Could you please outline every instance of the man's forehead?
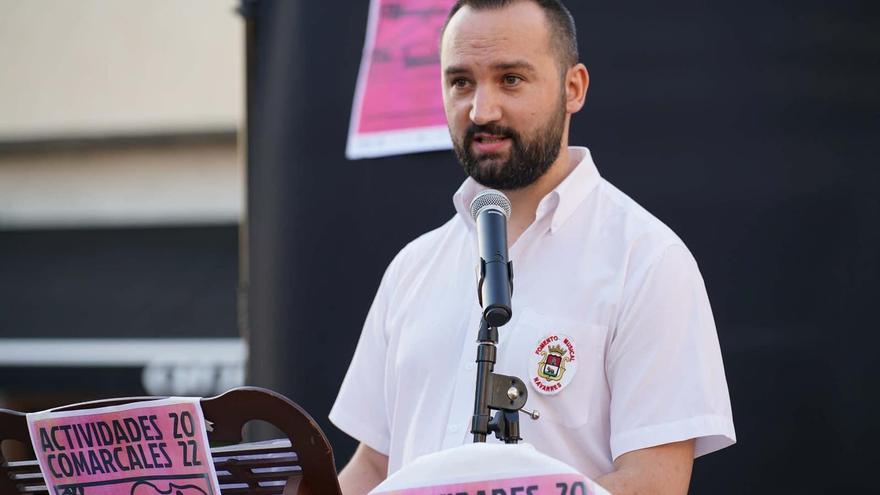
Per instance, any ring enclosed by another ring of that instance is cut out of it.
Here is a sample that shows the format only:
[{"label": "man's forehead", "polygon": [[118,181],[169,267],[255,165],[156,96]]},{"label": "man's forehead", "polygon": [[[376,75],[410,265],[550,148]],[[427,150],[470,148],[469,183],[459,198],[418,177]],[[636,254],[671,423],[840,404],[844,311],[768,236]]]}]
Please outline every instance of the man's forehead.
[{"label": "man's forehead", "polygon": [[475,10],[466,5],[452,17],[446,28],[441,46],[441,58],[445,67],[449,65],[460,65],[463,60],[476,58],[482,63],[493,65],[518,60],[527,60],[539,57],[552,55],[545,15],[538,6],[531,2],[522,1],[500,8],[491,8]]}]

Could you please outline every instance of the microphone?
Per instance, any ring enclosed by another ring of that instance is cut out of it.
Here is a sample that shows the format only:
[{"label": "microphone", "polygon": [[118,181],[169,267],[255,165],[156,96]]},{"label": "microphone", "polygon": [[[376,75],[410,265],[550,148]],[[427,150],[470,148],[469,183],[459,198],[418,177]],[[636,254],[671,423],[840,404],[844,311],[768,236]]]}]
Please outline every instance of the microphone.
[{"label": "microphone", "polygon": [[498,190],[489,189],[481,192],[471,202],[470,208],[472,216],[476,223],[480,260],[480,273],[478,285],[478,298],[483,311],[483,317],[489,326],[498,327],[507,323],[512,316],[511,301],[513,271],[508,258],[507,239],[507,221],[511,213],[511,204],[507,197]]}]

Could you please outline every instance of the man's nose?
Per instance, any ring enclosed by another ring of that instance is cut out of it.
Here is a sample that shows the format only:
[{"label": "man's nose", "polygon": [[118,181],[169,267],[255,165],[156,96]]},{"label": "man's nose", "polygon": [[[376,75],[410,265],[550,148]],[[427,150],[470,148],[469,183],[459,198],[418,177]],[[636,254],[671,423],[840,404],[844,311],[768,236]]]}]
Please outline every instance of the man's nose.
[{"label": "man's nose", "polygon": [[482,90],[477,89],[474,93],[471,105],[471,109],[469,115],[470,120],[477,125],[484,125],[488,123],[500,121],[502,115],[501,108],[495,94],[491,91],[486,89]]}]

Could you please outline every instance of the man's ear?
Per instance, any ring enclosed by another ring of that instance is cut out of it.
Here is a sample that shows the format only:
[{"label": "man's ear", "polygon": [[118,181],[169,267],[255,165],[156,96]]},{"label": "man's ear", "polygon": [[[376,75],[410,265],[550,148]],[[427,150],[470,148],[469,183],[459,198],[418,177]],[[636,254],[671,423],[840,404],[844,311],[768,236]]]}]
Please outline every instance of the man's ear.
[{"label": "man's ear", "polygon": [[584,64],[579,63],[568,69],[565,78],[566,104],[566,111],[570,114],[576,113],[581,110],[584,105],[589,83],[589,74]]}]

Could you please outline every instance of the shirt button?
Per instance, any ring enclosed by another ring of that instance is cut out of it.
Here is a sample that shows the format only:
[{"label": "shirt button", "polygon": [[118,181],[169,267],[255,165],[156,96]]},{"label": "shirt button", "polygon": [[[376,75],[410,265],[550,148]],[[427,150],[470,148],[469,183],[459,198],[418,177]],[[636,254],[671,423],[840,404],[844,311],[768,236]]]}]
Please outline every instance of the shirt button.
[{"label": "shirt button", "polygon": [[460,426],[458,425],[450,425],[448,428],[449,431],[453,433],[457,432],[460,430]]},{"label": "shirt button", "polygon": [[470,371],[474,370],[476,367],[476,363],[472,362],[465,364],[465,370]]}]

